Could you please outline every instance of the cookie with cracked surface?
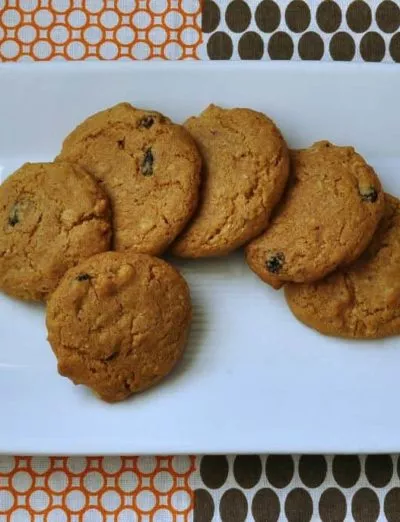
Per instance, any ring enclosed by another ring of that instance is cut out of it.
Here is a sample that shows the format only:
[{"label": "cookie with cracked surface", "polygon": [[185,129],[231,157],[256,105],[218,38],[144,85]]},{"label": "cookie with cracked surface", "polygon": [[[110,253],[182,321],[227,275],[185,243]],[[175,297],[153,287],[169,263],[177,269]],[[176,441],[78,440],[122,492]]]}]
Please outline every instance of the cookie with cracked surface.
[{"label": "cookie with cracked surface", "polygon": [[111,219],[108,198],[92,177],[77,166],[63,162],[57,163],[27,163],[6,179],[0,188],[0,289],[10,295],[18,298],[30,300],[45,300],[54,289],[68,268],[97,253],[108,250],[111,238]]},{"label": "cookie with cracked surface", "polygon": [[275,288],[279,288],[286,282],[311,282],[322,278],[339,267],[350,264],[362,253],[372,238],[384,211],[384,195],[378,178],[374,171],[352,147],[340,147],[325,141],[316,143],[309,148],[291,152],[291,175],[286,192],[277,208],[269,227],[261,236],[250,242],[246,249],[246,260],[252,270],[263,280]]},{"label": "cookie with cracked surface", "polygon": [[324,334],[349,338],[379,338],[400,333],[400,200],[392,196],[386,194],[384,216],[370,244],[358,260],[348,268],[336,271],[323,280],[312,284],[289,284],[285,286],[285,293],[288,304],[294,314],[300,321]]},{"label": "cookie with cracked surface", "polygon": [[153,385],[170,372],[182,355],[186,343],[191,317],[191,304],[188,286],[182,276],[172,266],[157,258],[144,254],[108,252],[93,257],[68,271],[48,302],[46,322],[48,331],[48,339],[57,358],[59,373],[77,384],[85,384],[104,400],[111,402],[122,400]]},{"label": "cookie with cracked surface", "polygon": [[174,124],[160,113],[138,109],[127,103],[121,103],[111,108],[92,115],[77,127],[65,140],[59,158],[77,163],[96,178],[109,195],[113,210],[113,227],[114,249],[118,251],[131,251],[157,255],[162,253],[182,230],[197,206],[200,177],[200,155],[190,135],[182,126]]},{"label": "cookie with cracked surface", "polygon": [[185,230],[172,246],[172,253],[178,256],[191,258],[224,255],[239,247],[262,232],[267,225],[272,209],[280,198],[287,180],[289,163],[287,147],[279,131],[273,122],[264,115],[249,109],[237,108],[228,110],[212,105],[197,117],[192,117],[184,124],[195,140],[203,156],[202,182],[199,207],[193,219]]}]

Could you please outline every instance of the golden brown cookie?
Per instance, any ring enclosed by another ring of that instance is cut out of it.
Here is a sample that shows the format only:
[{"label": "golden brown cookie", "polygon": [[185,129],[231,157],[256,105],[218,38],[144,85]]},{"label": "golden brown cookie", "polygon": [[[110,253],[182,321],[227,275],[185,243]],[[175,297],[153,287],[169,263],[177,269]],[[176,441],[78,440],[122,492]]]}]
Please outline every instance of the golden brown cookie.
[{"label": "golden brown cookie", "polygon": [[132,251],[153,254],[161,254],[184,227],[196,208],[200,178],[200,156],[192,139],[186,130],[157,112],[137,109],[126,103],[122,103],[91,116],[78,126],[64,141],[62,150],[58,159],[65,159],[77,163],[95,177],[106,191],[111,199],[113,214],[114,248],[119,251]]},{"label": "golden brown cookie", "polygon": [[249,244],[246,249],[246,259],[250,267],[262,279],[276,289],[286,282],[310,282],[320,279],[338,267],[349,264],[359,256],[369,243],[383,214],[384,208],[384,197],[380,182],[374,171],[352,147],[338,147],[326,141],[316,143],[309,148],[292,152],[291,176],[286,193],[277,208],[270,225],[264,233]]},{"label": "golden brown cookie", "polygon": [[48,339],[58,360],[58,369],[60,374],[69,378],[76,384],[83,384],[91,388],[103,399],[110,402],[118,401],[151,386],[169,373],[181,356],[186,343],[191,317],[191,304],[188,286],[183,278],[172,266],[157,258],[142,254],[107,252],[93,257],[68,271],[57,289],[49,300],[47,310]]},{"label": "golden brown cookie", "polygon": [[400,333],[400,200],[386,194],[385,214],[369,246],[359,259],[350,267],[336,271],[323,280],[312,284],[290,284],[285,286],[286,299],[293,313],[299,320],[325,334],[349,338],[378,338]]},{"label": "golden brown cookie", "polygon": [[267,226],[271,211],[280,198],[287,180],[289,160],[286,145],[279,131],[273,122],[263,114],[247,109],[235,109],[227,110],[211,105],[200,116],[190,118],[184,125],[194,138],[203,156],[202,183],[199,208],[191,222],[172,247],[172,251],[175,255],[192,258],[221,255],[229,253],[262,232]]},{"label": "golden brown cookie", "polygon": [[67,269],[75,265],[86,258],[109,249],[111,236],[110,213],[107,196],[92,177],[77,166],[63,162],[57,163],[27,163],[5,180],[0,189],[0,289],[13,296],[24,299],[45,300],[55,288]]}]

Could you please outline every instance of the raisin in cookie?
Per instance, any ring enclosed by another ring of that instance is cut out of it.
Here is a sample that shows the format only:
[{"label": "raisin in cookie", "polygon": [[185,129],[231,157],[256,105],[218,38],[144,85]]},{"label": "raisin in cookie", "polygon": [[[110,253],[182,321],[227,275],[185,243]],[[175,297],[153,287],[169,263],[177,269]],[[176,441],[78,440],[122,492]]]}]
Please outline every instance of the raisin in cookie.
[{"label": "raisin in cookie", "polygon": [[77,166],[63,162],[58,163],[27,163],[5,180],[0,189],[0,289],[13,296],[24,299],[43,300],[54,290],[66,270],[84,259],[109,248],[111,236],[110,214],[107,196],[92,177]]},{"label": "raisin in cookie", "polygon": [[60,374],[69,378],[76,384],[83,384],[91,388],[103,399],[110,402],[118,401],[151,386],[169,373],[181,356],[185,346],[191,317],[191,304],[188,286],[182,276],[171,266],[160,259],[143,254],[108,252],[96,256],[69,270],[48,302],[46,323],[48,330],[48,339],[58,360],[58,369]]},{"label": "raisin in cookie", "polygon": [[384,208],[384,197],[379,180],[372,168],[350,147],[339,147],[325,141],[316,143],[310,148],[292,152],[292,170],[288,188],[267,230],[247,246],[246,257],[249,266],[263,280],[277,289],[286,282],[310,282],[320,279],[338,267],[349,264],[359,256],[369,243],[383,214]]},{"label": "raisin in cookie", "polygon": [[109,195],[113,210],[114,249],[120,251],[132,251],[153,254],[161,254],[184,227],[197,205],[200,176],[200,155],[191,137],[183,127],[176,125],[159,113],[137,109],[125,102],[111,108],[93,115],[83,122],[65,139],[59,158],[77,163],[96,178]]},{"label": "raisin in cookie", "polygon": [[285,286],[286,299],[293,313],[299,320],[325,334],[350,338],[378,338],[400,333],[400,200],[389,195],[385,195],[385,214],[369,246],[358,260],[350,267],[336,271],[323,280],[312,284],[290,284]]},{"label": "raisin in cookie", "polygon": [[199,208],[193,219],[183,233],[173,245],[172,251],[175,255],[192,258],[222,255],[234,250],[262,232],[267,225],[271,211],[280,198],[287,180],[289,163],[287,147],[279,131],[273,122],[263,114],[247,109],[235,109],[227,110],[211,105],[200,116],[191,118],[184,124],[194,138],[203,156],[203,173]]}]

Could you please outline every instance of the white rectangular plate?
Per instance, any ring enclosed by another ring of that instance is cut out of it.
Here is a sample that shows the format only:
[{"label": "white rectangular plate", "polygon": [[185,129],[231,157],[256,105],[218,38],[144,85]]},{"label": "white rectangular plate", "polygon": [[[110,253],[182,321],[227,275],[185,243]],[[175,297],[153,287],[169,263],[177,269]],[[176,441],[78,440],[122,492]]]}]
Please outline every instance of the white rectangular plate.
[{"label": "white rectangular plate", "polygon": [[[170,378],[155,388],[122,403],[108,406],[81,387],[75,387],[57,374],[55,360],[46,341],[43,308],[0,297],[0,453],[61,454],[316,452],[387,452],[400,450],[400,418],[397,412],[400,393],[400,338],[366,342],[352,342],[324,337],[297,322],[286,307],[283,296],[262,283],[245,267],[241,252],[224,259],[179,263],[192,288],[195,314],[190,343],[183,362]],[[179,122],[203,109],[210,101],[225,106],[248,106],[265,112],[275,119],[292,147],[306,146],[319,139],[354,145],[380,173],[386,190],[400,197],[400,69],[396,66],[259,63],[150,63],[4,65],[0,67],[0,173],[3,178],[24,161],[49,160],[59,151],[62,138],[87,115],[123,100],[162,111]]]}]

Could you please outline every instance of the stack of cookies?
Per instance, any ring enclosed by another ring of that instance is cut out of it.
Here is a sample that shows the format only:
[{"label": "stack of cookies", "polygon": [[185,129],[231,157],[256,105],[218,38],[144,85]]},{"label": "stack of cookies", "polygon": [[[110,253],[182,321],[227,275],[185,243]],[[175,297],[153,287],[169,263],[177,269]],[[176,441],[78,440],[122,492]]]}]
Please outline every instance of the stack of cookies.
[{"label": "stack of cookies", "polygon": [[317,143],[308,149],[291,152],[291,175],[285,194],[278,206],[270,225],[261,236],[249,243],[246,249],[246,258],[249,265],[261,279],[276,289],[285,284],[285,296],[291,310],[298,319],[322,333],[341,337],[362,339],[377,338],[400,333],[400,200],[383,192],[381,184],[375,172],[352,147],[336,147],[327,141]]},{"label": "stack of cookies", "polygon": [[184,352],[191,319],[191,304],[188,286],[176,269],[158,257],[167,251],[179,257],[194,258],[225,255],[245,245],[247,262],[263,281],[278,289],[283,285],[289,306],[300,320],[324,333],[349,337],[380,337],[400,332],[400,201],[384,194],[377,175],[353,149],[320,142],[305,150],[289,152],[280,131],[267,116],[249,109],[222,109],[213,105],[180,127],[158,112],[141,110],[123,103],[87,118],[65,140],[60,153],[53,163],[25,164],[0,186],[0,288],[14,298],[46,301],[48,338],[57,359],[59,372],[77,384],[85,384],[110,403],[152,386],[171,371]]}]

